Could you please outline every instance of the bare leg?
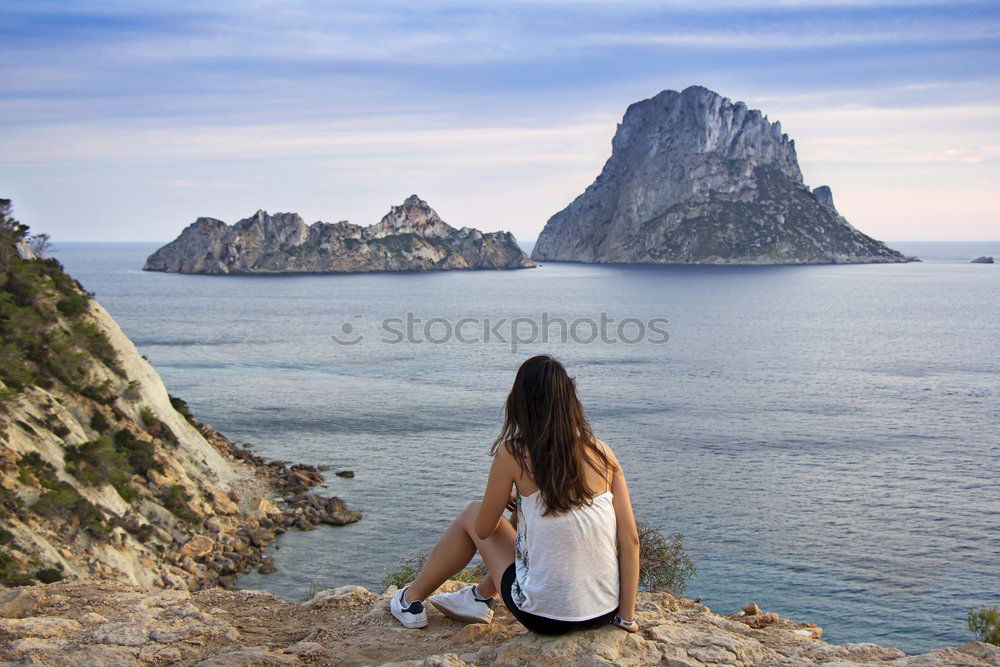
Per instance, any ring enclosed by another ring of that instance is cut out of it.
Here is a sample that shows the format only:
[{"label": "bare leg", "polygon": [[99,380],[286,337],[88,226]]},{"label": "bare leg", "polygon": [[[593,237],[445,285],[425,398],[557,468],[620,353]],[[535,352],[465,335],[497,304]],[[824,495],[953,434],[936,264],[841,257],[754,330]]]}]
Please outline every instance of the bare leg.
[{"label": "bare leg", "polygon": [[479,590],[481,595],[494,594],[499,588],[501,577],[514,558],[514,545],[516,538],[516,532],[507,519],[502,518],[496,532],[484,541],[475,535],[474,524],[481,502],[475,501],[468,505],[442,535],[421,571],[406,591],[406,601],[423,600],[448,579],[468,565],[477,550],[485,562],[489,575]]}]

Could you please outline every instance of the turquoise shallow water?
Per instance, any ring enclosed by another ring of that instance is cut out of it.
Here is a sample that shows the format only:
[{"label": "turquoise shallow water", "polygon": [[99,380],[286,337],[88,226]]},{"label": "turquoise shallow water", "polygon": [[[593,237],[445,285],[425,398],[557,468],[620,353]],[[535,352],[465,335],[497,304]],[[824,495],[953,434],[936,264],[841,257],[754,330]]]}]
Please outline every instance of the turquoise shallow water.
[{"label": "turquoise shallow water", "polygon": [[[686,593],[723,613],[752,600],[785,616],[822,625],[831,642],[876,641],[914,651],[969,639],[964,616],[971,606],[1000,603],[1000,377],[1000,266],[970,265],[965,255],[1000,254],[1000,244],[898,246],[927,258],[923,264],[795,267],[644,267],[549,264],[531,271],[390,275],[219,277],[143,273],[138,269],[155,244],[58,244],[57,255],[110,312],[159,370],[171,392],[186,399],[196,414],[238,441],[250,441],[263,456],[356,470],[355,479],[330,478],[326,491],[343,497],[366,518],[353,526],[287,534],[276,552],[280,573],[248,576],[240,581],[296,600],[313,588],[353,583],[377,588],[383,574],[401,557],[427,548],[459,509],[482,490],[503,398],[520,360],[544,350],[563,359],[574,374],[597,434],[614,446],[628,474],[638,516],[668,531],[683,531],[699,572]],[[667,343],[534,343],[512,352],[510,342],[381,343],[380,320],[410,312],[422,319],[542,317],[667,319]],[[346,322],[364,340],[350,347],[334,343]]]}]

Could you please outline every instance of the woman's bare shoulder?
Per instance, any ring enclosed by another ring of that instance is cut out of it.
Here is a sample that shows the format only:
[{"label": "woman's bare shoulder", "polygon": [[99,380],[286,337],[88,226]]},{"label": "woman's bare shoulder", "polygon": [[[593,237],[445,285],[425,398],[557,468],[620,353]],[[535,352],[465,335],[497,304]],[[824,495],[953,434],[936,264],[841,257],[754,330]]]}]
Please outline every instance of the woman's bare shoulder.
[{"label": "woman's bare shoulder", "polygon": [[595,438],[595,442],[602,453],[611,461],[617,465],[617,459],[610,445],[609,445],[604,441]]}]

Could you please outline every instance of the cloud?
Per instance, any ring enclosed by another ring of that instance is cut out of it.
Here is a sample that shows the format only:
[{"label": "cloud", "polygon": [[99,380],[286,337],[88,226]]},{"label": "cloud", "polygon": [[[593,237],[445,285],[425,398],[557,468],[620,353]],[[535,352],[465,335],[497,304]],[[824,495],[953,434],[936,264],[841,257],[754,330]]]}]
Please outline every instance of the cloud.
[{"label": "cloud", "polygon": [[154,180],[153,184],[163,186],[167,188],[185,191],[194,190],[249,190],[253,188],[250,184],[240,183],[217,181],[208,181],[181,179],[167,179],[165,180]]},{"label": "cloud", "polygon": [[895,29],[869,29],[845,26],[835,29],[828,27],[808,26],[800,30],[759,29],[755,28],[717,31],[710,30],[594,33],[579,37],[579,44],[587,46],[666,47],[691,47],[703,49],[748,50],[766,51],[773,50],[810,49],[879,44],[920,44],[965,43],[978,40],[994,40],[1000,38],[1000,25],[976,23],[954,24],[939,26],[908,26]]}]

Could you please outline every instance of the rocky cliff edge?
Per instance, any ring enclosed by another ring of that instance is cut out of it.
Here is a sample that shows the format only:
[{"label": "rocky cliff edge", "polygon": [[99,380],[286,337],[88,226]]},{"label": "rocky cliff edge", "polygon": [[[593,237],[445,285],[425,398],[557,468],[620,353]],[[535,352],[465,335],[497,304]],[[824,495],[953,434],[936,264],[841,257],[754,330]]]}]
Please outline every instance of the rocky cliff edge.
[{"label": "rocky cliff edge", "polygon": [[[914,656],[873,644],[833,645],[818,639],[822,631],[814,625],[798,624],[748,605],[748,610],[727,616],[717,615],[699,603],[665,594],[640,593],[636,612],[643,629],[634,635],[612,627],[549,638],[528,633],[501,607],[490,625],[465,625],[446,618],[430,606],[427,629],[405,630],[390,616],[385,605],[392,589],[380,595],[352,585],[323,591],[304,603],[291,603],[262,592],[213,589],[192,593],[185,591],[155,591],[121,583],[69,582],[20,589],[0,598],[0,658],[13,663],[131,665],[416,665],[462,667],[469,665],[668,665],[673,667],[825,665],[831,667],[866,665],[922,666],[949,665],[975,667],[1000,664],[1000,647],[975,642]],[[464,584],[448,581],[441,590],[455,590]]]}]

